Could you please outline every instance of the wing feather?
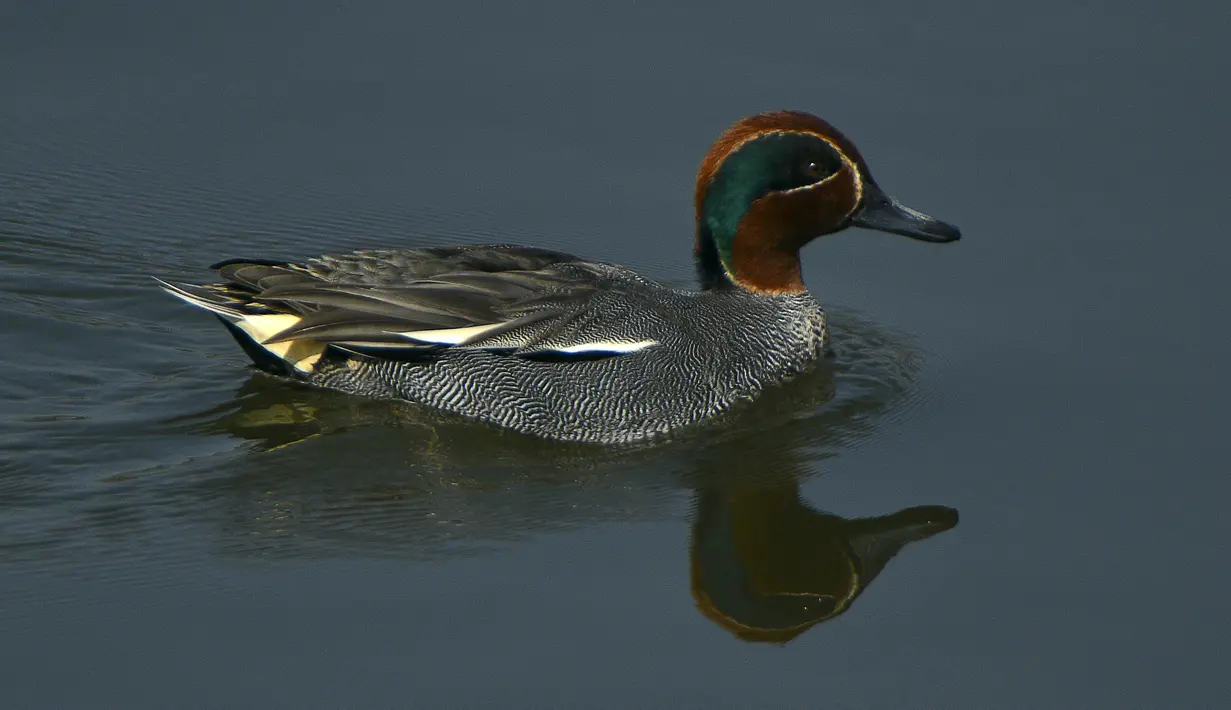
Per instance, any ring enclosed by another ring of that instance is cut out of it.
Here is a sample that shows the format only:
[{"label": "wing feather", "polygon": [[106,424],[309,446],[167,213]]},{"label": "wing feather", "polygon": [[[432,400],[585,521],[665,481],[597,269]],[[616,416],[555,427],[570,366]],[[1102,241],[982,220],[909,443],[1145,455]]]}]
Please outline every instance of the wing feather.
[{"label": "wing feather", "polygon": [[545,353],[622,355],[657,344],[644,338],[623,338],[589,327],[597,314],[590,309],[595,294],[621,288],[637,280],[629,272],[555,251],[503,245],[365,251],[316,258],[301,264],[256,260],[230,260],[214,265],[225,283],[202,286],[163,284],[176,296],[240,324],[259,315],[288,314],[285,327],[276,332],[259,331],[259,345],[278,355],[296,341],[388,357],[390,351],[425,352],[447,348],[476,348],[527,356]]}]

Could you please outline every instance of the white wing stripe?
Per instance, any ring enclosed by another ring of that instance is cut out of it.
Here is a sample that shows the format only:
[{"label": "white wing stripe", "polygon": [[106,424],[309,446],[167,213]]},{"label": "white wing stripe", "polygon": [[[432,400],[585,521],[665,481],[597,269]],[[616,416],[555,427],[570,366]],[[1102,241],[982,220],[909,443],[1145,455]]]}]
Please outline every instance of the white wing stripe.
[{"label": "white wing stripe", "polygon": [[503,322],[493,324],[447,329],[400,332],[396,334],[418,342],[445,345],[458,345],[468,340],[481,335],[486,332],[505,325]]},{"label": "white wing stripe", "polygon": [[601,341],[578,344],[555,348],[543,348],[547,350],[568,354],[601,353],[626,354],[635,352],[660,344],[656,340],[643,340],[634,342],[620,341]]},{"label": "white wing stripe", "polygon": [[[485,333],[507,326],[507,322],[447,329],[395,332],[399,335],[417,343],[456,346],[479,340]],[[639,351],[660,344],[655,340],[627,341],[603,340],[555,347],[545,346],[535,349],[544,352],[557,352],[563,354],[587,354],[596,353],[627,354]]]}]

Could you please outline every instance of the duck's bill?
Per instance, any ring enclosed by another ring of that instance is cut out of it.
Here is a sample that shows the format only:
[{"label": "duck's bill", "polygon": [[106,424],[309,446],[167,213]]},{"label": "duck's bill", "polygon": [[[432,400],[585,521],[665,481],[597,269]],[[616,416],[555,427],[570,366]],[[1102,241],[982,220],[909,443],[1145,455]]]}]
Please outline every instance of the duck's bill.
[{"label": "duck's bill", "polygon": [[873,185],[868,185],[865,189],[864,203],[851,218],[851,225],[880,231],[902,235],[923,241],[937,243],[951,242],[960,239],[961,233],[957,227],[905,206]]}]

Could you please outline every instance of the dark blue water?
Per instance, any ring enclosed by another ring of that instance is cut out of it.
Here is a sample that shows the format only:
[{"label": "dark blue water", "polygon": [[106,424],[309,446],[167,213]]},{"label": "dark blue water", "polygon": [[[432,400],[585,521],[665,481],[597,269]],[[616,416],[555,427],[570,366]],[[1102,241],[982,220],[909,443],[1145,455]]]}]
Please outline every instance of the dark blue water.
[{"label": "dark blue water", "polygon": [[[1017,8],[895,1],[843,5],[698,3],[665,9],[582,3],[432,6],[298,3],[11,4],[0,10],[0,655],[0,707],[998,707],[1217,707],[1231,694],[1225,671],[1229,470],[1226,210],[1231,13],[1220,4],[1035,3]],[[961,226],[967,238],[947,248],[856,230],[820,240],[805,251],[805,280],[835,316],[835,365],[708,429],[663,446],[616,451],[545,444],[441,419],[414,409],[297,388],[255,374],[218,324],[160,294],[147,275],[202,280],[205,265],[233,256],[300,258],[346,248],[488,241],[526,242],[626,264],[664,282],[689,283],[693,172],[710,141],[737,117],[777,107],[823,114],[857,142],[882,185],[905,202]]]}]

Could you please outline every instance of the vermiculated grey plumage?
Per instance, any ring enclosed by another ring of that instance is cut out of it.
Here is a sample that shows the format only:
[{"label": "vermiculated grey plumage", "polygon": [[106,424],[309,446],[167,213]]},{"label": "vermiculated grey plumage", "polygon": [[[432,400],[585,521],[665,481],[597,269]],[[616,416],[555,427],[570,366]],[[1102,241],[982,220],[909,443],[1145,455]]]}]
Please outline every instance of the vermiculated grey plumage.
[{"label": "vermiculated grey plumage", "polygon": [[[666,288],[623,268],[548,250],[497,245],[366,251],[317,258],[301,264],[231,261],[215,265],[227,283],[209,286],[169,285],[169,291],[229,319],[227,314],[294,314],[300,320],[263,342],[269,344],[299,340],[330,344],[308,371],[287,371],[312,384],[361,395],[407,400],[529,434],[569,441],[614,443],[636,441],[699,422],[809,368],[825,351],[825,319],[820,305],[807,294],[766,296],[731,287],[694,292]],[[475,334],[448,345],[419,342],[406,333],[452,331],[474,328]]]}]

